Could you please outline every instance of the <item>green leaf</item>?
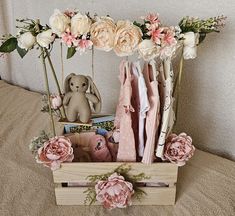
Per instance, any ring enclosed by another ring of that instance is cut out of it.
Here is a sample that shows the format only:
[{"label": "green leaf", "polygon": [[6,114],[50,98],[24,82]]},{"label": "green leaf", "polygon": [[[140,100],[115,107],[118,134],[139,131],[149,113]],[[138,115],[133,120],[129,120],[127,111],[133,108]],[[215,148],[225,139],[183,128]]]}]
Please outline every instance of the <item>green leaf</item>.
[{"label": "green leaf", "polygon": [[200,33],[199,40],[199,45],[202,41],[203,43],[203,41],[206,37],[206,33]]},{"label": "green leaf", "polygon": [[29,51],[21,48],[17,45],[17,49],[18,53],[22,59],[27,53]]},{"label": "green leaf", "polygon": [[76,49],[73,47],[69,47],[67,51],[67,59],[71,58],[76,52]]},{"label": "green leaf", "polygon": [[10,38],[3,43],[0,47],[0,52],[7,53],[9,53],[15,50],[17,46],[17,38],[13,37],[11,38]]}]

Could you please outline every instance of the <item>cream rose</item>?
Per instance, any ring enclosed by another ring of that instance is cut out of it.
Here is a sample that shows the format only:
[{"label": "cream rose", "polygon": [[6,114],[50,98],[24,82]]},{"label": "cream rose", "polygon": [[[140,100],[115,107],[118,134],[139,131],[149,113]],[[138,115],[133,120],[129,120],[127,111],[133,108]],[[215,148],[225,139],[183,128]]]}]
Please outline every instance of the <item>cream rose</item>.
[{"label": "cream rose", "polygon": [[48,30],[42,32],[37,35],[36,39],[38,44],[42,47],[48,48],[50,44],[51,43],[55,40],[55,36],[50,28],[49,30],[48,28]]},{"label": "cream rose", "polygon": [[92,22],[90,18],[86,15],[82,15],[81,13],[77,13],[76,15],[72,17],[71,22],[71,32],[72,34],[77,36],[78,35],[82,35],[88,33],[90,31],[90,27]]},{"label": "cream rose", "polygon": [[94,45],[97,49],[102,50],[107,52],[111,50],[112,50],[114,43],[114,39],[116,30],[116,26],[114,22],[114,20],[109,17],[102,17],[97,19],[97,21],[91,25],[90,33],[91,35],[91,39]]},{"label": "cream rose", "polygon": [[151,40],[146,39],[142,41],[138,46],[138,52],[142,58],[146,61],[149,61],[153,59],[159,55],[160,53],[160,48],[156,46],[156,44]]},{"label": "cream rose", "polygon": [[197,33],[192,32],[188,32],[184,34],[183,38],[184,38],[183,43],[184,47],[183,50],[183,55],[184,59],[193,59],[197,57],[197,45],[199,41],[198,42],[199,38],[199,34]]},{"label": "cream rose", "polygon": [[114,49],[115,53],[119,56],[127,56],[132,55],[137,48],[138,44],[141,42],[142,38],[142,33],[139,27],[135,26],[134,24],[127,20],[125,21],[118,21],[117,24],[117,29],[114,41]]},{"label": "cream rose", "polygon": [[28,50],[28,49],[32,48],[36,40],[34,36],[33,36],[31,32],[28,32],[24,33],[18,37],[17,42],[18,40],[18,46],[22,49]]},{"label": "cream rose", "polygon": [[56,34],[60,37],[63,32],[65,32],[66,28],[68,28],[70,23],[70,18],[59,10],[57,9],[55,9],[53,14],[49,19],[49,24],[52,30],[52,32]]}]

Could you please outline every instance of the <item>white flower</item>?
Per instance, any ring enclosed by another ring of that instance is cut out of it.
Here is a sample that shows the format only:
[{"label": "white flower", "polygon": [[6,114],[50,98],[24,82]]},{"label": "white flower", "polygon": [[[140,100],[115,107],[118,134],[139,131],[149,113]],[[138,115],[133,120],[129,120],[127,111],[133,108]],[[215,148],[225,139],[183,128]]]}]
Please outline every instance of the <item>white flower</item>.
[{"label": "white flower", "polygon": [[70,23],[70,18],[60,11],[61,10],[55,9],[53,14],[49,19],[49,24],[51,28],[53,33],[58,34],[56,35],[61,36],[62,33],[65,32],[66,28],[68,28]]},{"label": "white flower", "polygon": [[183,51],[183,55],[184,59],[193,59],[197,57],[197,46],[199,38],[199,34],[197,33],[192,32],[188,32],[184,34],[183,39],[184,37],[183,44],[184,46]]},{"label": "white flower", "polygon": [[91,39],[94,45],[97,49],[102,50],[107,52],[113,49],[114,39],[116,31],[116,26],[114,22],[114,20],[109,17],[100,17],[102,18],[97,18],[97,21],[91,25],[90,31],[91,37]]},{"label": "white flower", "polygon": [[37,35],[36,39],[38,44],[42,47],[48,48],[50,43],[52,43],[54,41],[55,37],[55,36],[52,31],[53,30],[49,29],[47,30],[42,32]]},{"label": "white flower", "polygon": [[18,37],[17,42],[18,40],[18,46],[22,49],[28,50],[28,49],[32,48],[35,42],[36,41],[34,36],[33,36],[31,32],[27,32],[25,33],[24,33]]},{"label": "white flower", "polygon": [[122,21],[124,20],[121,20],[117,22],[117,28],[115,37],[114,42],[114,50],[117,55],[122,57],[123,56],[127,56],[132,55],[137,48],[138,44],[142,41],[142,33],[141,29],[137,26],[136,26],[131,22],[128,20]]},{"label": "white flower", "polygon": [[71,33],[76,36],[85,34],[89,32],[92,21],[91,20],[87,15],[82,15],[81,13],[77,13],[76,15],[72,17],[71,22]]},{"label": "white flower", "polygon": [[159,47],[157,47],[155,43],[151,40],[146,39],[142,41],[138,46],[138,52],[142,58],[146,61],[149,61],[153,59],[159,55],[160,54],[159,51]]}]

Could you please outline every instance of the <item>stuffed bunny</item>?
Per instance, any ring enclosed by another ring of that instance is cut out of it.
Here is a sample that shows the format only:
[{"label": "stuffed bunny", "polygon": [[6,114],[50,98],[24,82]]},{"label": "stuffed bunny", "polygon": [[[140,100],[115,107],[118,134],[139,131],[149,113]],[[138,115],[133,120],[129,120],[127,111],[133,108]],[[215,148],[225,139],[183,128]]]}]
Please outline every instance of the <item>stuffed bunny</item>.
[{"label": "stuffed bunny", "polygon": [[[67,107],[67,118],[69,122],[73,122],[79,119],[82,123],[88,123],[90,119],[91,115],[91,109],[89,101],[91,102],[95,113],[99,113],[101,110],[101,99],[100,94],[97,88],[93,82],[90,76],[78,75],[72,73],[66,77],[64,87],[65,95],[63,99],[63,104],[68,106]],[[89,89],[90,93],[85,92]]]}]

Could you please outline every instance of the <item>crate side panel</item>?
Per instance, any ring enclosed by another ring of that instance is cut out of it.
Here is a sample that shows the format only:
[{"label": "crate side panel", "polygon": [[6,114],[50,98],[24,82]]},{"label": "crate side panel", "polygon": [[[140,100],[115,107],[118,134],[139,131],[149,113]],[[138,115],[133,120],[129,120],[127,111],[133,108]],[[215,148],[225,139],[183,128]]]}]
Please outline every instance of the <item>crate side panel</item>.
[{"label": "crate side panel", "polygon": [[[113,170],[123,163],[114,163],[63,163],[60,169],[53,172],[54,183],[69,182],[87,182],[87,176],[92,175],[98,175],[103,174],[109,172]],[[132,168],[130,172],[132,174],[137,174],[142,172],[146,175],[152,177],[149,179],[143,181],[146,182],[154,182],[175,183],[177,180],[177,175],[178,167],[173,164],[167,163],[154,163],[150,165],[146,165],[141,163],[129,163]]]},{"label": "crate side panel", "polygon": [[[133,200],[133,205],[174,205],[175,201],[176,187],[174,186],[175,187],[163,188],[150,188],[145,187],[140,189],[145,191],[147,194],[142,197],[141,201],[134,199]],[[86,196],[87,195],[83,192],[88,188],[84,187],[77,187],[71,188],[67,187],[61,188],[63,187],[57,187],[59,188],[55,188],[55,192],[57,205],[84,205],[84,201]],[[94,205],[100,205],[100,203],[96,202],[95,201]]]}]

